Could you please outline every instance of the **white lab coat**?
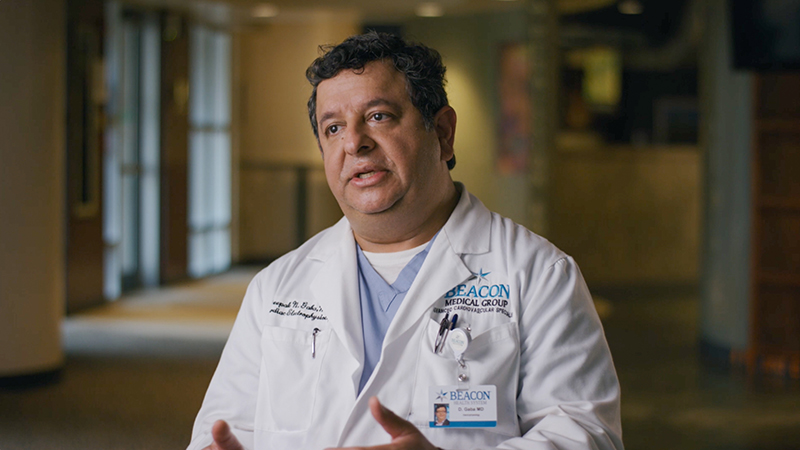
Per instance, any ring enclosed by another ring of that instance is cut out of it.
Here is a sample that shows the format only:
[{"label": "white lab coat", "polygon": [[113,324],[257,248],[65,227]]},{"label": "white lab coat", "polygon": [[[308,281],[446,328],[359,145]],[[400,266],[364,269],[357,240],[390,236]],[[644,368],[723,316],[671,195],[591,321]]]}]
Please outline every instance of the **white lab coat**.
[{"label": "white lab coat", "polygon": [[[376,445],[389,442],[389,435],[372,419],[367,401],[373,395],[395,413],[415,424],[435,446],[447,449],[501,448],[506,449],[621,449],[620,389],[609,351],[587,287],[574,261],[541,237],[487,209],[461,186],[460,202],[436,239],[386,334],[380,361],[362,392],[356,395],[364,360],[355,243],[349,223],[345,218],[261,271],[251,283],[195,423],[189,450],[198,450],[210,444],[210,427],[216,419],[225,419],[247,450],[322,449],[327,447]],[[457,364],[450,349],[435,355],[433,341],[445,312],[459,314],[458,324],[470,324],[472,341],[464,356],[473,385],[495,385],[497,390],[497,428],[429,428],[433,413],[428,386],[456,385]],[[481,307],[491,291],[500,306]],[[501,303],[505,288],[509,295],[507,306]],[[467,299],[455,306],[453,298]],[[312,358],[312,339],[316,348]]]}]

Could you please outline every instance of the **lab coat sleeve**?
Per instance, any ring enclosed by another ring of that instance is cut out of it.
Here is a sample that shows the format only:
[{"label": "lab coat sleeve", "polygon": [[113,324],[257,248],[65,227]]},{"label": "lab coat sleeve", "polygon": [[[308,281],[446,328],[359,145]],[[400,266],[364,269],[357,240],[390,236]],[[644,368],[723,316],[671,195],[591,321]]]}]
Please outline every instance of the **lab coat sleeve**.
[{"label": "lab coat sleeve", "polygon": [[191,443],[186,450],[201,450],[212,443],[211,428],[214,422],[219,419],[227,421],[233,433],[244,447],[249,450],[254,448],[253,441],[254,421],[258,388],[261,356],[260,342],[261,326],[258,320],[261,316],[262,292],[260,283],[261,277],[257,276],[249,285],[241,307],[221,356],[219,364],[211,381],[202,405],[194,424]]},{"label": "lab coat sleeve", "polygon": [[517,401],[517,409],[522,436],[503,442],[499,449],[622,450],[620,414],[620,388],[605,337],[589,291],[577,266],[571,258],[563,257],[548,268],[543,275],[530,274],[530,292],[524,293],[520,321],[520,374]]}]

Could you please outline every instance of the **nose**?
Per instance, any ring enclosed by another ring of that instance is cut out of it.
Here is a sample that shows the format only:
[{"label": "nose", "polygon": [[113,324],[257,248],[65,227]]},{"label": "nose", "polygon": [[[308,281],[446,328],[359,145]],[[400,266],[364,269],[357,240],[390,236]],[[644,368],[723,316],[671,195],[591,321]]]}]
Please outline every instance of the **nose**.
[{"label": "nose", "polygon": [[344,131],[344,148],[346,153],[352,155],[356,155],[360,153],[368,152],[374,148],[375,144],[374,140],[369,135],[368,130],[365,124],[357,124],[347,127]]}]

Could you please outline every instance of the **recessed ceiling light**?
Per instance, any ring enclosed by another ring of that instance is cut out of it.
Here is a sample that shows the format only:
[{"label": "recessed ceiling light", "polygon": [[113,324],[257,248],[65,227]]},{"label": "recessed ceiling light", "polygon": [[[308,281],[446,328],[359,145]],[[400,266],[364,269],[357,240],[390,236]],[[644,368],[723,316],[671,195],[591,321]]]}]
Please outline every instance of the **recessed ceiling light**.
[{"label": "recessed ceiling light", "polygon": [[628,15],[635,15],[642,14],[644,8],[642,4],[639,0],[623,0],[618,3],[618,9],[620,13]]},{"label": "recessed ceiling light", "polygon": [[279,11],[278,7],[272,4],[266,3],[261,4],[257,5],[252,9],[251,14],[253,17],[260,18],[268,18],[277,16]]},{"label": "recessed ceiling light", "polygon": [[444,10],[442,6],[438,3],[432,2],[424,2],[418,4],[415,9],[416,15],[422,17],[440,17],[444,15]]}]

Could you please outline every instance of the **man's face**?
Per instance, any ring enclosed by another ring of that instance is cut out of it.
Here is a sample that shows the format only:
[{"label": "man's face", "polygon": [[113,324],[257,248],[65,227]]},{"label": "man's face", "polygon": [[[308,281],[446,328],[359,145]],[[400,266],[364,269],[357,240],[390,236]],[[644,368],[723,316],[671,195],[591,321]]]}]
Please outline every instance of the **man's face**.
[{"label": "man's face", "polygon": [[437,422],[441,423],[445,420],[447,415],[447,411],[445,407],[438,407],[436,410],[436,416]]},{"label": "man's face", "polygon": [[439,176],[448,176],[436,130],[426,130],[420,113],[413,105],[407,92],[405,78],[387,62],[376,61],[367,64],[362,71],[344,70],[334,77],[323,81],[317,87],[317,111],[320,145],[322,150],[326,177],[331,190],[345,214],[352,220],[354,215],[378,214],[392,210],[409,211],[426,210],[434,197],[426,194],[426,189],[436,185]]}]

